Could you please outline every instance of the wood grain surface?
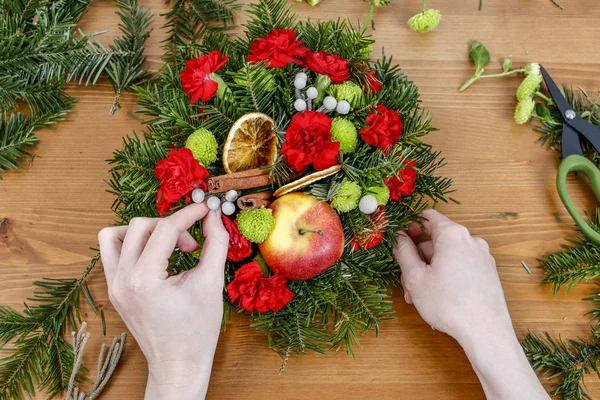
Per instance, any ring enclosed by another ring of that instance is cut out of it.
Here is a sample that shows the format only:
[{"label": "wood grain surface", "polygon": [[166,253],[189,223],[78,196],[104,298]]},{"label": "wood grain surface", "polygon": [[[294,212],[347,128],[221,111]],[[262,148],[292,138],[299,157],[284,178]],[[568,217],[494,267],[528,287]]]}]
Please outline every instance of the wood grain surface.
[{"label": "wood grain surface", "polygon": [[[448,165],[439,172],[454,178],[454,197],[463,203],[443,205],[439,209],[489,242],[497,264],[517,334],[546,331],[567,338],[588,335],[588,318],[583,316],[590,306],[581,299],[595,289],[591,284],[581,284],[568,295],[552,296],[550,286],[538,283],[544,275],[535,258],[558,250],[565,236],[573,232],[573,224],[558,198],[554,184],[559,155],[535,144],[538,135],[528,126],[518,127],[512,120],[518,78],[480,81],[460,95],[456,89],[473,73],[468,58],[468,46],[474,38],[486,44],[493,57],[488,72],[500,72],[503,57],[512,53],[516,67],[530,61],[543,62],[559,84],[585,87],[592,94],[600,88],[600,54],[595,43],[600,35],[600,4],[595,0],[562,0],[566,9],[560,10],[549,0],[484,0],[481,12],[477,0],[430,0],[431,6],[442,10],[442,23],[435,32],[421,36],[409,30],[405,21],[420,9],[420,0],[393,0],[389,8],[376,10],[375,54],[385,48],[420,87],[424,104],[432,110],[439,131],[426,139],[445,155]],[[114,116],[109,115],[113,94],[106,80],[93,87],[75,87],[70,91],[78,100],[71,121],[58,124],[56,131],[42,131],[34,162],[27,170],[7,173],[0,183],[0,219],[8,218],[0,236],[0,303],[22,309],[22,301],[32,293],[31,281],[44,277],[77,277],[90,258],[98,230],[114,221],[110,206],[113,200],[103,180],[109,178],[106,161],[121,144],[122,137],[141,126],[126,114],[136,108],[133,95],[122,96],[123,109]],[[484,399],[483,392],[460,347],[449,337],[430,328],[397,292],[394,297],[397,319],[382,325],[379,336],[367,334],[354,360],[339,352],[329,357],[313,354],[290,360],[282,377],[277,374],[281,359],[268,349],[265,336],[249,326],[246,316],[236,314],[219,341],[208,398],[213,399],[449,399]],[[147,371],[145,360],[131,336],[120,366],[103,399],[142,399]],[[87,359],[92,366],[100,345],[127,329],[108,300],[103,272],[98,267],[90,278],[91,289],[107,320],[107,337],[102,337],[100,319],[90,311],[87,316],[92,334]],[[300,3],[292,6],[304,18],[364,20],[369,6],[359,0],[325,0],[315,8]],[[87,32],[109,29],[100,39],[107,44],[116,36],[118,23],[111,0],[97,0],[80,25]],[[160,67],[161,16],[167,10],[162,0],[141,1],[153,9],[156,19],[147,50],[149,68]],[[584,186],[570,185],[579,205],[592,211],[595,201]],[[594,378],[585,380],[592,397],[600,398],[600,383]],[[505,212],[519,213],[516,217],[491,220],[489,216]],[[522,259],[534,270],[532,278],[519,263]],[[561,216],[558,224],[553,214]]]}]

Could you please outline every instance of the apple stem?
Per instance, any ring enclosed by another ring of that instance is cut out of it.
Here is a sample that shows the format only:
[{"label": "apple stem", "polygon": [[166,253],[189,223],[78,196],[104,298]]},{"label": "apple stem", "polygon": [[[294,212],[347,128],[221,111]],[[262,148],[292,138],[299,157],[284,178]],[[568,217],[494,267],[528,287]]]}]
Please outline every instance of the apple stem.
[{"label": "apple stem", "polygon": [[321,230],[316,230],[302,229],[300,230],[299,231],[300,235],[304,235],[306,233],[316,233],[320,235],[322,235],[325,233]]}]

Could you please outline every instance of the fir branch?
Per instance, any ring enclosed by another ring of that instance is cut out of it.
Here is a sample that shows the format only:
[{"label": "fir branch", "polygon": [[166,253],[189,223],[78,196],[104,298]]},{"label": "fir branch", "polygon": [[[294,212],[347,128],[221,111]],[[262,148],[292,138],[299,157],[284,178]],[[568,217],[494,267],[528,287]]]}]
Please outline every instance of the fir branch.
[{"label": "fir branch", "polygon": [[[600,247],[589,239],[583,235],[578,237],[567,238],[567,241],[571,244],[563,245],[563,250],[554,254],[543,257],[540,261],[541,266],[545,269],[546,275],[543,281],[552,283],[555,295],[562,285],[567,285],[567,293],[575,286],[583,281],[589,281],[600,276]],[[596,231],[600,231],[600,209],[598,209],[594,219],[589,219],[590,226]]]},{"label": "fir branch", "polygon": [[566,342],[561,339],[555,340],[546,332],[543,337],[539,337],[534,334],[530,333],[523,339],[522,346],[534,369],[551,380],[558,380],[553,385],[553,394],[565,400],[578,400],[585,399],[592,400],[585,390],[584,376],[592,372],[600,377],[600,373],[597,366],[600,361],[600,335],[596,330],[588,341],[579,340],[570,340]]},{"label": "fir branch", "polygon": [[121,95],[126,89],[132,85],[136,85],[146,78],[148,72],[141,67],[145,60],[143,53],[146,41],[149,36],[151,31],[150,26],[152,22],[152,14],[150,10],[140,5],[137,0],[116,0],[119,9],[116,13],[121,20],[119,27],[123,35],[122,37],[118,37],[110,47],[111,51],[117,54],[123,54],[119,56],[111,58],[107,66],[105,71],[109,78],[115,92],[115,98],[110,113],[113,115],[120,106],[119,100]]},{"label": "fir branch", "polygon": [[[79,319],[80,299],[82,294],[94,310],[96,310],[85,279],[97,263],[100,256],[96,254],[78,279],[45,279],[33,283],[38,289],[25,305],[25,310],[22,314],[9,307],[0,307],[0,338],[4,344],[13,339],[12,348],[2,350],[11,351],[10,355],[0,360],[0,399],[22,399],[24,393],[28,397],[34,396],[37,388],[44,391],[51,397],[65,389],[69,382],[69,371],[73,368],[72,349],[60,335],[66,331],[67,324],[74,326]],[[78,381],[82,378],[77,376]]]}]

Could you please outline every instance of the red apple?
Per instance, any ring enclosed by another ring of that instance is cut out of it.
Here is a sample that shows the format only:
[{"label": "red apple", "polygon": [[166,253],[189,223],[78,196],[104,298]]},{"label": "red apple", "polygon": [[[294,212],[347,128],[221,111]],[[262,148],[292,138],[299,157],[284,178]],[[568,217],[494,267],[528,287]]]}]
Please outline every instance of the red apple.
[{"label": "red apple", "polygon": [[333,265],[342,255],[344,247],[344,233],[341,221],[337,214],[327,202],[322,202],[312,196],[301,193],[290,193],[279,198],[270,205],[275,219],[275,227],[266,240],[259,245],[260,252],[268,266],[274,271],[278,271],[286,278],[292,280],[305,280],[313,278]]}]

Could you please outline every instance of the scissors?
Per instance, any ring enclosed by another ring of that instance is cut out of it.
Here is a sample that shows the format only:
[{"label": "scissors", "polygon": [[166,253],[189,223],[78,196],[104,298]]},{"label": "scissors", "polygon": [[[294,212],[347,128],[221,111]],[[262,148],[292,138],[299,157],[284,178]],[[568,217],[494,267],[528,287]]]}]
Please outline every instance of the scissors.
[{"label": "scissors", "polygon": [[557,180],[557,188],[561,200],[571,216],[584,234],[596,244],[600,244],[600,233],[594,230],[580,214],[571,198],[567,188],[567,175],[573,171],[581,172],[587,176],[596,198],[600,200],[600,170],[588,158],[584,157],[580,141],[580,135],[589,141],[596,151],[600,151],[600,128],[580,117],[568,102],[546,70],[540,65],[543,78],[555,105],[560,112],[563,121],[562,142],[562,153],[563,159],[558,169]]}]

